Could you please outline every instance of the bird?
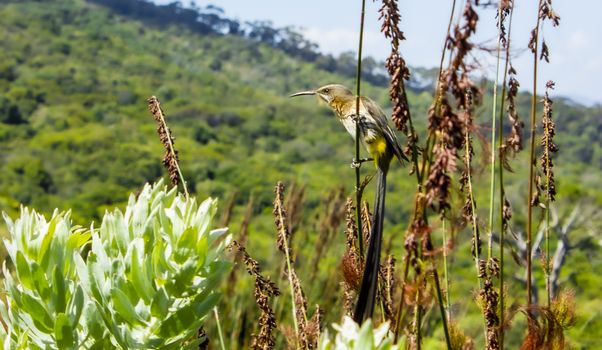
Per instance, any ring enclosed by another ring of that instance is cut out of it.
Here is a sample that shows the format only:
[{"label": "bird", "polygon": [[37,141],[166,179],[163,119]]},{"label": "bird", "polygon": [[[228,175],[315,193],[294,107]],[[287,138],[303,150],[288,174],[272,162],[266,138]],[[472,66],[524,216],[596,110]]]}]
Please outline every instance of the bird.
[{"label": "bird", "polygon": [[361,96],[359,100],[359,118],[355,118],[357,114],[357,97],[346,86],[339,84],[328,84],[317,89],[293,93],[290,97],[314,95],[327,104],[334,112],[336,116],[355,141],[356,135],[356,119],[359,121],[360,140],[372,158],[353,160],[352,166],[358,167],[365,161],[373,160],[377,171],[377,181],[373,219],[361,286],[353,317],[356,323],[360,324],[367,319],[372,317],[376,297],[380,255],[382,242],[383,223],[385,206],[386,179],[391,161],[395,156],[401,165],[408,160],[404,154],[394,131],[389,127],[385,113],[373,100],[367,97]]}]

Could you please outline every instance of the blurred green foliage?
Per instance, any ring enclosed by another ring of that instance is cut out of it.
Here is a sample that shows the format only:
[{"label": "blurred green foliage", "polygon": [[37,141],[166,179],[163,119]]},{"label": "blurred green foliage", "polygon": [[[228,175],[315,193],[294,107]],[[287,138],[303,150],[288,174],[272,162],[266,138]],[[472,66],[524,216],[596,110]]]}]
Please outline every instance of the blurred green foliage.
[{"label": "blurred green foliage", "polygon": [[[345,62],[352,60],[348,53],[336,59],[338,66],[324,56],[310,59],[302,54],[291,54],[290,47],[237,34],[203,32],[172,22],[150,21],[126,17],[103,6],[80,0],[34,1],[0,1],[0,144],[0,209],[15,216],[21,203],[48,214],[55,208],[72,210],[71,218],[78,224],[100,219],[108,208],[125,206],[128,194],[166,174],[160,165],[163,151],[157,138],[154,122],[147,110],[146,99],[155,94],[161,102],[176,140],[184,175],[192,192],[203,198],[209,195],[224,199],[236,191],[232,229],[238,230],[245,202],[253,194],[255,203],[250,231],[249,250],[269,272],[277,274],[280,258],[276,253],[271,215],[272,188],[278,180],[306,185],[299,232],[295,237],[300,257],[309,257],[319,240],[317,219],[326,213],[322,205],[328,193],[342,185],[345,196],[353,194],[354,172],[348,167],[353,156],[353,142],[328,109],[312,100],[288,100],[289,93],[334,82],[353,86],[352,74],[345,73]],[[599,187],[602,163],[602,107],[584,107],[565,99],[558,99],[553,106],[560,152],[556,164],[559,212],[569,212],[577,202],[592,210],[602,205],[602,192]],[[561,277],[564,286],[576,289],[580,322],[568,335],[573,345],[592,348],[602,336],[601,302],[596,300],[597,287],[602,281],[602,262],[592,258],[599,252],[599,238],[584,248],[571,251]],[[469,233],[461,231],[454,235],[457,245],[452,254],[452,303],[458,302],[459,326],[478,341],[482,341],[481,320],[476,303],[464,302],[477,283],[469,256]],[[415,189],[415,179],[397,166],[390,175],[385,235],[395,237],[393,250],[399,257]],[[514,207],[513,230],[524,231],[527,160],[524,152],[511,162],[515,172],[506,174],[508,196]],[[432,89],[427,85],[410,90],[409,98],[416,127],[423,137]],[[480,141],[475,159],[476,197],[485,218],[488,182],[485,172],[487,137]],[[332,249],[319,266],[317,281],[332,281],[332,273],[340,280],[337,270],[344,240],[338,236]],[[363,93],[389,108],[387,88],[376,79],[363,85]],[[488,135],[486,123],[490,116],[491,96],[487,94],[476,118],[479,134]],[[600,222],[599,213],[574,231],[575,240],[597,233],[589,227]],[[311,283],[306,291],[311,303],[323,303],[321,283]],[[240,298],[251,311],[251,285],[241,279]],[[530,94],[519,94],[519,109],[523,120],[527,120]],[[309,258],[300,262],[302,281],[313,273]],[[433,80],[434,70],[414,69],[414,73]],[[336,311],[325,316],[326,323],[341,320]],[[508,253],[506,260],[513,270],[521,270]],[[519,292],[508,303],[524,300],[517,283]],[[461,208],[462,199],[458,193],[455,207]],[[371,200],[373,193],[369,187],[365,197]],[[266,23],[255,27],[267,32]],[[517,343],[521,333],[511,334]],[[365,166],[364,176],[372,171]]]}]

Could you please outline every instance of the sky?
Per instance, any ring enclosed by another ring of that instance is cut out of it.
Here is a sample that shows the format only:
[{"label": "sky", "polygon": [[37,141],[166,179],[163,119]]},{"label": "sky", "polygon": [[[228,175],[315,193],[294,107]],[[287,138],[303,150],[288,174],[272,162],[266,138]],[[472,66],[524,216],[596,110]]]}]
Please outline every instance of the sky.
[{"label": "sky", "polygon": [[[602,28],[601,24],[602,0],[553,0],[554,8],[561,18],[560,26],[554,27],[548,22],[541,33],[550,49],[550,64],[540,61],[539,68],[538,92],[542,92],[547,80],[556,81],[555,95],[567,96],[583,104],[602,104],[602,96],[599,86],[602,81]],[[264,20],[272,21],[276,27],[294,26],[310,40],[318,44],[321,52],[337,54],[346,51],[357,51],[361,0],[314,0],[294,1],[272,0],[195,0],[199,6],[213,4],[224,9],[226,16],[243,21]],[[452,2],[451,0],[402,0],[398,2],[402,18],[400,25],[407,39],[400,47],[401,53],[410,66],[433,67],[438,66]],[[527,49],[527,44],[536,19],[537,0],[515,0],[516,6],[512,29],[513,65],[517,70],[521,89],[532,91],[532,72],[533,56]],[[364,33],[364,54],[384,61],[390,50],[390,46],[379,31],[378,10],[380,1],[366,0],[366,19]],[[494,48],[496,44],[495,9],[479,10],[479,20],[475,42]],[[491,79],[495,79],[496,61],[492,55],[482,52],[475,55],[484,64],[478,72]],[[155,0],[160,3],[172,2],[168,0]],[[186,5],[191,0],[181,1]],[[465,2],[458,0],[458,4]]]}]

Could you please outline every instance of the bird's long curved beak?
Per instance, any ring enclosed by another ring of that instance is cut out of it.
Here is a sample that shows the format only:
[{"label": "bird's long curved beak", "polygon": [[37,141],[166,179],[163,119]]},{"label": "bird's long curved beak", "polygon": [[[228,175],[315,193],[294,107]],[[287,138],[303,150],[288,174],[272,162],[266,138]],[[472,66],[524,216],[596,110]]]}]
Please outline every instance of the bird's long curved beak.
[{"label": "bird's long curved beak", "polygon": [[288,97],[294,97],[308,95],[314,95],[317,93],[314,91],[301,91],[303,92],[298,92],[291,95]]}]

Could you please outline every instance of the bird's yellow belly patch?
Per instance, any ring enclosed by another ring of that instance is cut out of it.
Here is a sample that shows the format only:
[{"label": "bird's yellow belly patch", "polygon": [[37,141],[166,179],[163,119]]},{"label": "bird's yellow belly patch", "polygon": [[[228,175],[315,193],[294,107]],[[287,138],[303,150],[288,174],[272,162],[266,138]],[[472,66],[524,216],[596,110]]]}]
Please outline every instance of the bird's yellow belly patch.
[{"label": "bird's yellow belly patch", "polygon": [[381,137],[379,137],[368,143],[367,146],[368,150],[371,155],[375,160],[379,158],[386,152],[387,144],[385,138]]}]

